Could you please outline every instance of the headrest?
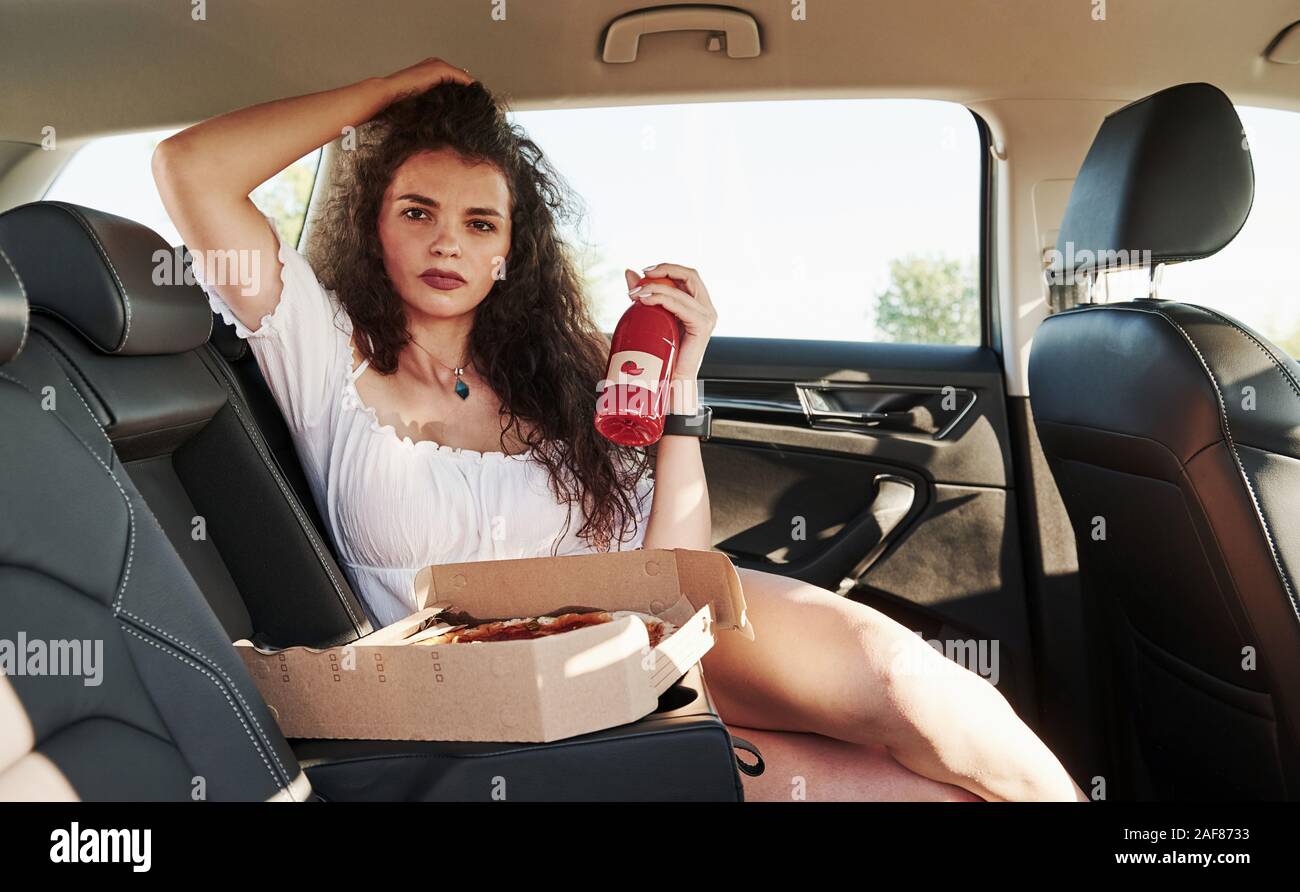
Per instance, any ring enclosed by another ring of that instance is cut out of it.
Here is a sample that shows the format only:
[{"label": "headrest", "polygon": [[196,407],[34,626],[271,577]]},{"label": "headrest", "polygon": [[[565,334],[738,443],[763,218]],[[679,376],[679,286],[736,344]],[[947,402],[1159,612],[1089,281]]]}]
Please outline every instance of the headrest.
[{"label": "headrest", "polygon": [[198,347],[208,339],[213,323],[206,296],[197,284],[187,284],[182,253],[150,229],[125,218],[65,202],[43,201],[22,205],[0,215],[0,244],[23,282],[32,311],[49,313],[63,320],[96,347],[109,354],[142,355],[181,353]]},{"label": "headrest", "polygon": [[13,359],[21,352],[27,334],[29,309],[26,295],[23,284],[5,252],[0,249],[0,364],[6,363]]},{"label": "headrest", "polygon": [[1093,142],[1072,189],[1058,238],[1052,271],[1092,272],[1203,258],[1218,252],[1235,237],[1249,215],[1254,193],[1253,167],[1242,124],[1229,98],[1220,89],[1202,82],[1168,88],[1124,107],[1107,116]]}]

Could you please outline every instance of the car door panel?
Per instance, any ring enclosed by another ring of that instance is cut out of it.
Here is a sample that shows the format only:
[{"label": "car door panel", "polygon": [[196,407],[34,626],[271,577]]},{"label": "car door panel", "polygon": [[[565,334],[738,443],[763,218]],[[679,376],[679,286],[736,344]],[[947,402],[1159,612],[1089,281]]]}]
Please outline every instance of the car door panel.
[{"label": "car door panel", "polygon": [[[732,556],[737,565],[802,579],[870,605],[949,648],[976,647],[988,675],[1028,719],[1034,714],[1031,641],[1015,499],[1002,370],[996,354],[988,348],[718,337],[713,339],[700,373],[703,401],[713,408],[713,436],[703,447],[716,547]],[[882,480],[892,504],[880,505]]]}]

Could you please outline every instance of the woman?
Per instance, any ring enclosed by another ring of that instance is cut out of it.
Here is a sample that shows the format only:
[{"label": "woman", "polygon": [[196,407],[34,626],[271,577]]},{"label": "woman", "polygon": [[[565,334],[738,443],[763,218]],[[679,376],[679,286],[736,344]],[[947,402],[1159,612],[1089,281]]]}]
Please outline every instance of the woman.
[{"label": "woman", "polygon": [[[247,339],[284,414],[349,578],[375,624],[387,624],[415,610],[411,586],[415,571],[430,564],[637,548],[710,548],[712,533],[698,438],[668,435],[657,444],[652,480],[649,453],[607,443],[592,427],[596,383],[604,378],[609,343],[593,322],[572,257],[557,236],[557,221],[574,212],[566,185],[539,150],[466,72],[432,58],[386,77],[243,109],[199,123],[161,143],[154,157],[154,173],[166,208],[190,250],[212,306]],[[702,663],[721,718],[760,746],[769,768],[762,778],[745,780],[749,799],[1083,799],[1082,791],[991,685],[925,646],[905,628],[863,605],[785,577],[740,569],[756,642],[724,633]],[[285,244],[249,199],[250,191],[293,161],[342,135],[343,171],[313,237],[312,263]],[[674,382],[673,411],[694,411],[695,379],[717,316],[698,271],[662,262],[642,272],[680,283],[634,289],[629,298],[665,307],[684,323]],[[229,276],[215,261],[224,256],[246,274]]]}]

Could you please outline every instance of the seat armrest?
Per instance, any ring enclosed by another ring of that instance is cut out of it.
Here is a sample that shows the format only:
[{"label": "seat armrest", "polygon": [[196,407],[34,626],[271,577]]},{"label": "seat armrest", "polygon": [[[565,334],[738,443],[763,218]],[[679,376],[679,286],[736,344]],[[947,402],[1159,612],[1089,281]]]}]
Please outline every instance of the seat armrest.
[{"label": "seat armrest", "polygon": [[334,801],[742,801],[743,791],[731,737],[708,695],[699,663],[661,696],[657,710],[635,722],[551,743],[502,743],[433,741],[339,740],[295,740],[289,741],[317,793]]}]

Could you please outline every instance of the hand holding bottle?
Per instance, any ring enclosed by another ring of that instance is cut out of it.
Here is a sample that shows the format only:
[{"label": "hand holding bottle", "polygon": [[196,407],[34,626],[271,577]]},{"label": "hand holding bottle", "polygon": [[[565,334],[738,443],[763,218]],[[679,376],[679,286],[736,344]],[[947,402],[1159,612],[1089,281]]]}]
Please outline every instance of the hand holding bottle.
[{"label": "hand holding bottle", "polygon": [[[662,263],[646,268],[640,275],[630,270],[625,271],[630,299],[639,300],[642,304],[663,306],[682,323],[683,336],[676,360],[673,378],[694,383],[700,368],[707,343],[717,323],[717,314],[707,290],[698,272],[691,268],[669,263]],[[668,278],[674,281],[676,287],[659,282],[651,282],[637,287],[643,276]]]},{"label": "hand holding bottle", "polygon": [[627,446],[645,446],[657,442],[662,435],[668,412],[694,412],[696,379],[707,340],[716,322],[716,314],[697,272],[677,265],[661,264],[647,269],[645,278],[628,270],[629,298],[635,302],[622,316],[613,333],[608,367],[596,405],[595,428],[613,442]]}]

